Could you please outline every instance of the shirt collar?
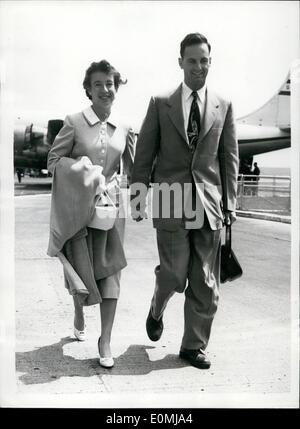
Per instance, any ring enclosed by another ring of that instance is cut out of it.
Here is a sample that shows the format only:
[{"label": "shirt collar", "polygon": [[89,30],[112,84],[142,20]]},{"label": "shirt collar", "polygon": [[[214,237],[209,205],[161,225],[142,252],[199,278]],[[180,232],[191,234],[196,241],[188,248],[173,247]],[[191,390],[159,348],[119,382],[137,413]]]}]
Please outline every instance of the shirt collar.
[{"label": "shirt collar", "polygon": [[[182,87],[182,93],[185,101],[189,100],[188,99],[191,95],[193,91],[192,90],[192,89],[187,86],[185,82],[183,82]],[[197,92],[199,98],[202,104],[205,100],[205,98],[207,86],[205,83],[204,86],[200,89]]]},{"label": "shirt collar", "polygon": [[[88,108],[84,109],[82,113],[89,124],[93,126],[94,125],[101,122],[100,120],[94,111],[91,105]],[[114,115],[113,117],[112,112],[106,122],[109,123],[115,127],[117,126],[117,119]]]}]

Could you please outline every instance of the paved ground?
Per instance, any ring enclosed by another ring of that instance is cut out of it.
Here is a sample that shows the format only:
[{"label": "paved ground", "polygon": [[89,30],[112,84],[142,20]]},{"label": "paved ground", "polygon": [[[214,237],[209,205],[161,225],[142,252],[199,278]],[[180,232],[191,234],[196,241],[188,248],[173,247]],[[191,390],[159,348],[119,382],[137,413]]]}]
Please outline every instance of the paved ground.
[{"label": "paved ground", "polygon": [[15,196],[31,195],[42,194],[47,194],[51,193],[52,178],[45,177],[37,178],[32,178],[26,175],[26,176],[22,178],[21,183],[18,183],[16,174],[15,176],[14,191]]},{"label": "paved ground", "polygon": [[165,315],[165,329],[161,341],[153,344],[147,337],[144,326],[153,289],[153,269],[158,261],[154,231],[149,220],[137,224],[127,220],[126,250],[128,265],[122,276],[122,290],[115,323],[112,342],[116,365],[111,371],[98,366],[97,343],[100,322],[98,306],[86,308],[87,340],[83,343],[76,342],[72,336],[73,311],[71,299],[63,285],[62,269],[58,260],[46,256],[50,195],[35,195],[15,197],[16,217],[16,348],[17,390],[22,404],[33,406],[40,404],[47,406],[146,407],[298,407],[297,391],[292,392],[291,382],[290,257],[290,224],[243,218],[238,218],[234,228],[233,246],[245,271],[243,277],[235,282],[222,285],[220,304],[214,324],[208,353],[213,365],[209,370],[201,371],[187,365],[177,357],[183,328],[183,295],[177,294],[170,302]]}]

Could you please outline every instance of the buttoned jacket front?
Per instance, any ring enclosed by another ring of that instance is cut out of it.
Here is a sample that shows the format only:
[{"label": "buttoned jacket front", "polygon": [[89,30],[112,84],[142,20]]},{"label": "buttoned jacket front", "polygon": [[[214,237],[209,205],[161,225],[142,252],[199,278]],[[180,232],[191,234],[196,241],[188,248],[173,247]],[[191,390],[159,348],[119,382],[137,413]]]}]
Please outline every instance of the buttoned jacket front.
[{"label": "buttoned jacket front", "polygon": [[123,163],[123,171],[127,176],[129,183],[131,179],[131,172],[133,164],[134,148],[134,133],[132,129],[124,125],[117,119],[110,116],[105,127],[103,125],[91,107],[90,107],[81,112],[66,116],[63,128],[56,137],[48,156],[48,170],[53,174],[56,162],[62,157],[70,157],[75,159],[86,155],[94,165],[99,165],[103,167],[103,174],[106,179],[106,184],[111,184],[116,182],[116,176],[120,168],[120,164],[121,158]]}]

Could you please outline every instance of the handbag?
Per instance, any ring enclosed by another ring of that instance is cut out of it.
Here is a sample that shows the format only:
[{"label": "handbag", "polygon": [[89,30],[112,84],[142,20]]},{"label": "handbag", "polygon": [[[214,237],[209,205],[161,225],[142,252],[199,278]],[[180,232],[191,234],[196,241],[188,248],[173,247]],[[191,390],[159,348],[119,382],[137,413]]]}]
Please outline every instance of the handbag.
[{"label": "handbag", "polygon": [[243,271],[240,265],[236,256],[231,247],[231,226],[226,226],[226,234],[225,243],[221,247],[221,262],[220,279],[221,283],[225,283],[227,281],[232,281],[242,276]]},{"label": "handbag", "polygon": [[[103,230],[108,230],[112,228],[118,215],[118,209],[106,191],[98,198],[96,203],[95,210],[92,218],[89,224],[87,225],[88,227]],[[103,203],[103,199],[107,201],[107,203]]]}]

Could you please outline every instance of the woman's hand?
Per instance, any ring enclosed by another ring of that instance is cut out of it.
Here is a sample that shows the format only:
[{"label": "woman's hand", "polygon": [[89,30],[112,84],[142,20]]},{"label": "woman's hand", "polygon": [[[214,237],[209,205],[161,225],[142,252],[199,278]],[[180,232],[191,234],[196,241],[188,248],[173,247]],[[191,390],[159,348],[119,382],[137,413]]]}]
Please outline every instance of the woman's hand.
[{"label": "woman's hand", "polygon": [[97,195],[101,195],[107,189],[106,185],[106,181],[105,177],[102,173],[103,169],[103,167],[99,166],[93,166],[98,169],[99,175],[99,183],[96,189],[96,193]]},{"label": "woman's hand", "polygon": [[88,156],[82,156],[77,158],[84,165],[85,169],[92,169],[93,172],[92,177],[93,175],[93,180],[97,179],[97,175],[99,178],[99,182],[96,189],[96,195],[101,195],[107,189],[106,185],[106,181],[105,177],[102,173],[103,171],[103,167],[98,165],[94,165]]},{"label": "woman's hand", "polygon": [[92,162],[88,156],[81,156],[77,158],[75,158],[81,161],[85,166],[89,166],[93,165]]}]

